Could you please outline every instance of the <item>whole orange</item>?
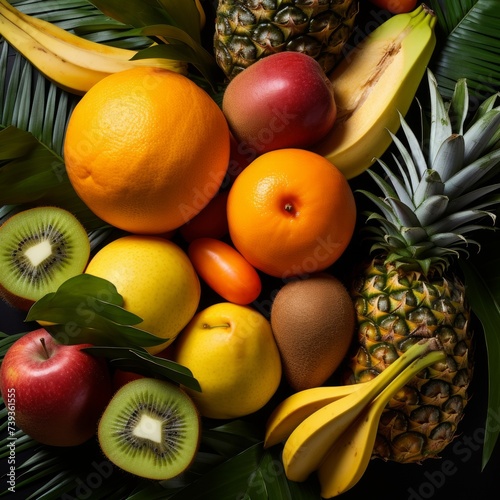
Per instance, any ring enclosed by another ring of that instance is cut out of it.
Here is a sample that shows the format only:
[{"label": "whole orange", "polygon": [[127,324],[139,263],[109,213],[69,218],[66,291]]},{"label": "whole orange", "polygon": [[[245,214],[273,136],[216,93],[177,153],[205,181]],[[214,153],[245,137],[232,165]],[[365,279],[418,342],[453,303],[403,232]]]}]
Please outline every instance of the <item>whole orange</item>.
[{"label": "whole orange", "polygon": [[91,210],[106,222],[129,232],[159,234],[179,227],[203,209],[218,191],[226,173],[229,159],[230,135],[224,115],[213,99],[188,77],[161,68],[139,67],[110,75],[91,88],[76,105],[69,120],[64,147],[64,158],[69,179],[77,193]]},{"label": "whole orange", "polygon": [[308,274],[326,269],[340,257],[350,242],[356,222],[356,205],[350,185],[343,174],[324,157],[310,151],[299,149],[280,149],[263,154],[256,159],[239,174],[230,190],[227,207],[229,233],[234,245],[253,266],[272,276],[283,278]]}]

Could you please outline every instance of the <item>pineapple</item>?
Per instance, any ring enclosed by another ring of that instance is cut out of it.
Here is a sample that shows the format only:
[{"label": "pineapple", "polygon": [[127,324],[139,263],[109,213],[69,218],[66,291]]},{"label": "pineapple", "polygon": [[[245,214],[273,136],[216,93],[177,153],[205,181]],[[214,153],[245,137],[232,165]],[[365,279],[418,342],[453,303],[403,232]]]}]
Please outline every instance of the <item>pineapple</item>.
[{"label": "pineapple", "polygon": [[329,72],[341,56],[342,50],[353,29],[358,10],[358,0],[219,0],[217,9],[214,42],[214,49],[217,62],[226,75],[230,79],[247,67],[261,58],[276,52],[287,50],[304,52],[318,60],[325,72]]},{"label": "pineapple", "polygon": [[386,177],[367,170],[385,196],[380,198],[367,191],[361,190],[377,207],[378,212],[369,213],[367,227],[372,242],[373,260],[355,275],[352,294],[357,313],[357,340],[352,357],[348,357],[344,383],[363,382],[376,376],[412,344],[425,337],[436,337],[447,354],[447,362],[434,366],[422,373],[400,391],[387,406],[380,422],[373,456],[403,463],[419,462],[430,457],[436,457],[453,438],[467,403],[467,390],[472,374],[472,336],[469,325],[470,311],[467,305],[464,286],[453,269],[453,260],[461,254],[467,255],[467,248],[477,243],[469,237],[470,232],[492,227],[481,221],[496,218],[487,209],[500,201],[497,192],[500,184],[487,183],[500,170],[500,107],[496,101],[500,96],[494,95],[484,101],[471,119],[468,110],[469,99],[466,80],[458,80],[451,101],[446,103],[439,93],[437,82],[428,69],[431,121],[422,147],[412,130],[401,116],[401,123],[407,145],[396,136],[392,137],[399,154],[393,156],[396,167],[391,171],[385,162],[379,161]]}]

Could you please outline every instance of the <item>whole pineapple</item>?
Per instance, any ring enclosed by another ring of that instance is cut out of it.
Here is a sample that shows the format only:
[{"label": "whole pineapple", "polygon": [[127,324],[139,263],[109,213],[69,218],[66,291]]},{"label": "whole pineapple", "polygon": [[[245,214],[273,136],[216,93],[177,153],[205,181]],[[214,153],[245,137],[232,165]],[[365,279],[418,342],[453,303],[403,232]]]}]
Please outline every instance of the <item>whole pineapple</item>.
[{"label": "whole pineapple", "polygon": [[226,75],[230,79],[247,67],[266,55],[286,50],[303,52],[317,59],[326,73],[330,71],[340,57],[342,50],[352,31],[358,10],[358,0],[219,0],[217,8],[214,41],[214,49],[217,62]]},{"label": "whole pineapple", "polygon": [[464,286],[452,271],[451,262],[475,242],[468,237],[470,232],[492,226],[481,225],[480,219],[495,219],[494,215],[485,209],[499,203],[498,191],[500,184],[487,182],[500,171],[500,108],[495,95],[484,101],[471,119],[467,119],[469,99],[465,80],[458,81],[450,103],[444,102],[432,73],[428,71],[431,102],[431,119],[427,136],[421,144],[403,117],[401,121],[407,144],[392,136],[399,154],[393,156],[395,167],[392,172],[384,162],[379,162],[385,174],[384,178],[372,171],[368,172],[385,195],[379,198],[366,190],[362,191],[376,206],[379,211],[369,214],[367,228],[374,243],[375,258],[356,277],[352,291],[357,313],[358,345],[348,363],[345,383],[362,382],[374,377],[411,345],[422,338],[434,336],[439,339],[448,356],[446,363],[432,367],[417,377],[394,397],[385,410],[380,422],[373,456],[400,462],[419,462],[429,457],[436,457],[453,438],[467,402],[467,390],[472,374],[471,334]]}]

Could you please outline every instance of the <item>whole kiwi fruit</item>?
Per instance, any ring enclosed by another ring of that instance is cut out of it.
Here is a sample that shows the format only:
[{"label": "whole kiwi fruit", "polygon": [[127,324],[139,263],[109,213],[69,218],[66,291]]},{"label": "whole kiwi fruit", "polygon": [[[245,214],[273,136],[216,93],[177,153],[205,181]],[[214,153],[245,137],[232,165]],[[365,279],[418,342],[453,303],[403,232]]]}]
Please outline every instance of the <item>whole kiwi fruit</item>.
[{"label": "whole kiwi fruit", "polygon": [[90,243],[86,230],[73,214],[62,208],[51,206],[41,206],[35,208],[24,210],[12,216],[0,226],[0,296],[13,306],[22,310],[27,310],[36,301],[48,293],[53,292],[66,280],[83,272],[90,256]]},{"label": "whole kiwi fruit", "polygon": [[282,358],[283,372],[285,379],[293,389],[298,391],[322,385],[337,369],[346,355],[354,335],[355,317],[354,306],[347,290],[339,279],[326,273],[317,273],[304,278],[298,278],[283,285],[276,295],[271,308],[270,319],[273,332]]},{"label": "whole kiwi fruit", "polygon": [[118,389],[106,408],[99,422],[98,429],[98,441],[103,452],[110,461],[123,470],[140,477],[156,480],[166,480],[177,476],[190,466],[198,450],[201,432],[201,426],[199,413],[191,398],[178,386],[167,381],[144,377],[129,382]]}]

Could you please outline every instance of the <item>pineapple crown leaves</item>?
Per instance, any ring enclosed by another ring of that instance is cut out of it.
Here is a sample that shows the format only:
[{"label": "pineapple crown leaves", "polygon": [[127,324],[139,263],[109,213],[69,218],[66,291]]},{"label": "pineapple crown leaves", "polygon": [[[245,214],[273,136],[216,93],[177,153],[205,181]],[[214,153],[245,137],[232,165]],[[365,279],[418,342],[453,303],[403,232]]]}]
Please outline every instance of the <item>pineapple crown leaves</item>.
[{"label": "pineapple crown leaves", "polygon": [[[358,190],[376,205],[378,213],[367,212],[368,221],[372,221],[375,225],[366,227],[373,242],[371,252],[380,251],[385,254],[386,261],[400,267],[422,270],[426,275],[433,268],[441,275],[453,259],[463,254],[468,255],[467,247],[472,244],[480,248],[479,243],[468,236],[470,232],[495,229],[496,215],[489,210],[500,203],[500,183],[488,183],[490,179],[498,173],[500,166],[500,107],[497,103],[500,93],[495,94],[484,100],[470,120],[468,87],[465,79],[457,80],[451,101],[446,104],[439,92],[437,82],[432,72],[428,68],[427,73],[430,97],[430,123],[425,128],[423,111],[420,106],[421,128],[428,131],[426,140],[419,140],[403,116],[399,114],[401,126],[406,144],[397,136],[389,131],[395,148],[392,157],[395,168],[391,169],[385,161],[378,159],[378,163],[383,172],[384,177],[371,170],[366,171],[384,195],[379,197],[365,190]],[[489,226],[480,222],[489,217],[493,224]]]}]

